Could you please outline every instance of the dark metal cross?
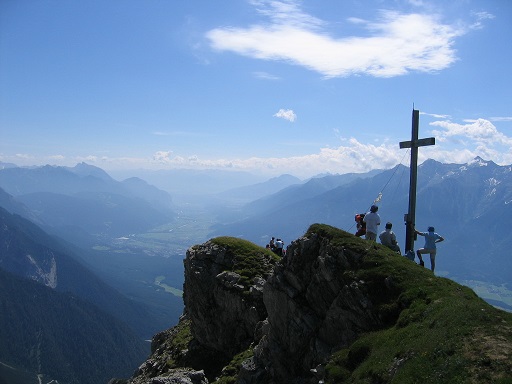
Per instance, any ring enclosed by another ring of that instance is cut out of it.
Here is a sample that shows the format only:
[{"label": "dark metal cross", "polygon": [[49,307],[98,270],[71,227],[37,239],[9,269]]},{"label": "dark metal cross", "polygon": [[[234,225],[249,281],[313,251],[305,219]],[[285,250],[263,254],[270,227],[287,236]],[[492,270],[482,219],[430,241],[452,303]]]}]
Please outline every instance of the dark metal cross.
[{"label": "dark metal cross", "polygon": [[405,255],[410,256],[409,250],[412,252],[412,259],[414,259],[414,243],[415,235],[414,231],[416,210],[417,169],[418,148],[422,146],[435,145],[435,139],[434,137],[422,139],[418,139],[419,121],[419,110],[413,109],[412,116],[412,131],[411,140],[400,142],[400,149],[407,148],[411,148],[410,173],[409,201],[408,212],[404,218],[406,226]]}]

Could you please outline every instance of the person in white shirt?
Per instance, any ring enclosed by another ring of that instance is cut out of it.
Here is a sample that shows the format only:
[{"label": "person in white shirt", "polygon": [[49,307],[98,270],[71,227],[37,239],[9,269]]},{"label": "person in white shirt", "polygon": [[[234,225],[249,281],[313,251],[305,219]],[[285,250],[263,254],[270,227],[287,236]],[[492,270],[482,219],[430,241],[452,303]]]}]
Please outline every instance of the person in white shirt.
[{"label": "person in white shirt", "polygon": [[369,212],[365,215],[363,220],[366,224],[366,232],[365,237],[367,240],[376,241],[378,231],[378,227],[380,224],[381,219],[378,213],[378,206],[372,205]]},{"label": "person in white shirt", "polygon": [[275,244],[276,246],[276,252],[275,252],[277,255],[282,257],[283,256],[283,252],[284,242],[279,238],[278,238]]}]

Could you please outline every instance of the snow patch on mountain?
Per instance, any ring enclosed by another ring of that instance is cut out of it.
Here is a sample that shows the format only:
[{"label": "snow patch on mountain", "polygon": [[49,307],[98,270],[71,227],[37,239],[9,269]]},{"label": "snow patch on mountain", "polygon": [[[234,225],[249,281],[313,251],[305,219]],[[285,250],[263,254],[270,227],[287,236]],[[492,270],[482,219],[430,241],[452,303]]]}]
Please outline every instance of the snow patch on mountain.
[{"label": "snow patch on mountain", "polygon": [[48,270],[49,271],[45,271],[44,266],[39,265],[35,259],[31,255],[27,254],[26,256],[35,269],[35,276],[32,276],[34,280],[42,282],[44,285],[54,289],[57,287],[57,264],[53,255],[53,253],[50,262],[50,266]]}]

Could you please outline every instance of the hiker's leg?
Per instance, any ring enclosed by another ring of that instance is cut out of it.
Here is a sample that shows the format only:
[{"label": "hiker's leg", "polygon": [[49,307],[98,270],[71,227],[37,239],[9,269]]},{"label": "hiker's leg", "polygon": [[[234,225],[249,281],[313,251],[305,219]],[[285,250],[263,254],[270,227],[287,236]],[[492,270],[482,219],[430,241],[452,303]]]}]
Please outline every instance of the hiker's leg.
[{"label": "hiker's leg", "polygon": [[366,238],[366,240],[375,241],[376,241],[376,239],[377,235],[375,233],[371,232],[369,232],[367,231],[365,236]]},{"label": "hiker's leg", "polygon": [[434,272],[435,268],[435,264],[436,252],[434,251],[435,252],[430,252],[431,267],[431,271]]},{"label": "hiker's leg", "polygon": [[424,262],[422,257],[422,253],[423,249],[421,248],[422,249],[418,249],[417,252],[416,251],[418,257],[420,261],[420,265],[423,266],[424,266]]}]

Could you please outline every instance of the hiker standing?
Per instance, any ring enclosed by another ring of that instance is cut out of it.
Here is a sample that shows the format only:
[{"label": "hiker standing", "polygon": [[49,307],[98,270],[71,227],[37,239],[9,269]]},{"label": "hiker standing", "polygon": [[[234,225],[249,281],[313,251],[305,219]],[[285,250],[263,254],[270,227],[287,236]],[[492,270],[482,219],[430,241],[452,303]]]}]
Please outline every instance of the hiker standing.
[{"label": "hiker standing", "polygon": [[428,232],[421,232],[414,229],[414,232],[419,235],[425,237],[425,243],[424,247],[417,250],[417,255],[420,261],[420,265],[424,267],[424,262],[421,254],[430,254],[431,267],[431,271],[434,272],[435,268],[436,248],[436,243],[444,241],[443,237],[436,233],[434,227],[430,226],[428,228]]},{"label": "hiker standing", "polygon": [[279,256],[282,257],[283,255],[283,251],[284,243],[279,237],[276,241],[275,246],[276,244],[276,249],[275,253]]},{"label": "hiker standing", "polygon": [[378,225],[380,225],[380,217],[378,213],[378,206],[372,205],[369,212],[364,216],[363,220],[366,224],[366,232],[365,237],[367,240],[376,241],[378,230]]},{"label": "hiker standing", "polygon": [[401,251],[399,246],[397,242],[395,233],[392,230],[392,224],[391,222],[387,222],[385,226],[385,230],[380,233],[379,237],[381,244],[387,247],[400,254],[401,254]]}]

